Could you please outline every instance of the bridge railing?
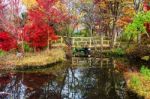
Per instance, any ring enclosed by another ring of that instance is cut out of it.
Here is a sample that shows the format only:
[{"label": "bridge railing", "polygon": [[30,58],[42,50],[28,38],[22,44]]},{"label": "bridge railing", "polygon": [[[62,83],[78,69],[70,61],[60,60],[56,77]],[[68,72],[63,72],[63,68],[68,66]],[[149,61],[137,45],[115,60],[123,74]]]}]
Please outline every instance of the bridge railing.
[{"label": "bridge railing", "polygon": [[[110,45],[110,40],[106,39],[101,40],[101,38],[99,37],[71,37],[72,47],[82,47],[86,46],[91,47],[101,47],[101,43],[103,47],[109,47]],[[59,39],[57,41],[53,41],[53,45],[55,46],[60,45],[64,45],[65,44],[64,39],[63,37],[59,36]]]},{"label": "bridge railing", "polygon": [[82,47],[86,46],[91,47],[101,47],[101,45],[102,43],[102,46],[107,47],[111,46],[110,45],[110,40],[104,39],[102,41],[100,37],[72,37],[72,47]]}]

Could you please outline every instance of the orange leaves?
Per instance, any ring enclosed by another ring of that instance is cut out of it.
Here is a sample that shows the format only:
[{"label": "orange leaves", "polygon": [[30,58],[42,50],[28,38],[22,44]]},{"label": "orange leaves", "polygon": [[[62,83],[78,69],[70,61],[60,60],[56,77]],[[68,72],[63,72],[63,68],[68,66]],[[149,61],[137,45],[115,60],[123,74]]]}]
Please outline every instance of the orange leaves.
[{"label": "orange leaves", "polygon": [[123,7],[122,11],[124,15],[133,16],[134,16],[135,12],[134,8],[130,6],[125,6],[127,7]]},{"label": "orange leaves", "polygon": [[132,21],[132,18],[128,16],[125,16],[121,17],[121,18],[117,20],[117,26],[119,27],[123,27],[128,24]]},{"label": "orange leaves", "polygon": [[99,4],[99,7],[103,9],[107,9],[108,6],[107,5],[105,1],[101,1]]}]

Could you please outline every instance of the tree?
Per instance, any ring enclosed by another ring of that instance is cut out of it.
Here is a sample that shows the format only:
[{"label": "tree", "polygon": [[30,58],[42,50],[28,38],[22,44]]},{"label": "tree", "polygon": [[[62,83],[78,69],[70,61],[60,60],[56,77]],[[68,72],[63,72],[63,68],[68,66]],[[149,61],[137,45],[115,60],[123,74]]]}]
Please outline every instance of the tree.
[{"label": "tree", "polygon": [[112,35],[111,39],[112,37],[111,42],[111,47],[113,48],[116,42],[117,36],[116,27],[116,23],[120,15],[120,13],[122,9],[122,2],[124,1],[120,0],[110,0],[108,3],[109,9],[111,13],[112,21],[112,25],[111,23],[112,27],[111,29]]},{"label": "tree", "polygon": [[89,29],[90,33],[90,36],[93,37],[95,22],[94,24],[95,15],[95,11],[94,13],[95,8],[94,10],[95,5],[93,1],[94,0],[87,0],[89,1],[83,0],[81,0],[80,3],[80,10],[82,14],[83,12],[83,16],[81,22],[85,24],[85,27]]},{"label": "tree", "polygon": [[58,25],[54,25],[57,27],[57,32],[60,33],[58,34],[62,36],[65,42],[69,49],[71,49],[71,37],[73,36],[73,32],[74,33],[76,28],[77,28],[79,21],[80,12],[77,12],[78,9],[77,8],[78,3],[77,0],[70,0],[72,1],[68,0],[63,0],[59,2],[58,1],[57,6],[60,10],[61,8],[61,12],[64,13],[63,20],[64,21],[61,21]]},{"label": "tree", "polygon": [[145,23],[149,23],[150,21],[150,12],[149,11],[147,12],[140,12],[134,17],[133,22],[128,25],[125,29],[124,33],[124,37],[130,41],[133,39],[133,40],[137,39],[138,35],[140,34],[141,35],[145,33],[148,35],[146,30]]},{"label": "tree", "polygon": [[21,0],[1,0],[0,3],[0,7],[1,5],[0,10],[1,8],[0,15],[0,25],[2,29],[0,30],[5,31],[6,31],[10,33],[17,41],[18,45],[21,41],[22,46],[22,51],[23,49],[23,42],[19,39],[18,35],[20,35],[20,31],[22,27],[22,20],[20,16],[20,13],[22,13],[22,5]]},{"label": "tree", "polygon": [[[38,47],[45,47],[47,45],[48,47],[47,47],[49,50],[50,41],[52,40],[56,40],[57,38],[57,37],[54,33],[54,28],[56,29],[58,28],[55,28],[55,25],[61,23],[64,19],[64,15],[65,17],[64,13],[60,13],[62,12],[56,7],[57,0],[47,0],[45,1],[41,0],[37,0],[37,6],[32,8],[28,10],[28,18],[29,22],[27,23],[30,25],[27,25],[25,33],[26,34],[30,33],[31,37],[32,38],[29,38],[32,43],[31,45],[37,48]],[[45,38],[45,40],[43,39],[40,39],[41,36],[42,38],[42,35],[44,39]],[[47,44],[45,42],[46,39],[47,43]],[[31,31],[29,30],[32,29]],[[41,40],[41,44],[40,42]],[[42,25],[44,26],[41,26]]]},{"label": "tree", "polygon": [[22,27],[20,25],[21,17],[19,16],[22,8],[21,5],[21,1],[19,0],[1,0],[0,5],[2,6],[1,8],[0,17],[1,25],[3,29],[4,30],[9,32],[17,38],[18,28]]}]

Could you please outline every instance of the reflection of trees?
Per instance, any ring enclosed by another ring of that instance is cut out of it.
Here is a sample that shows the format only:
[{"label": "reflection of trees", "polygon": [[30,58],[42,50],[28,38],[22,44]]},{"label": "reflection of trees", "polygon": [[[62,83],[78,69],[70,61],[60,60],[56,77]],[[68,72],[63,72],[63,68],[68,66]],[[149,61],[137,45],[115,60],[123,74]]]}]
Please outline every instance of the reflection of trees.
[{"label": "reflection of trees", "polygon": [[49,99],[49,97],[53,97],[54,95],[54,99],[58,99],[57,97],[61,96],[59,94],[59,93],[54,92],[55,89],[54,88],[57,83],[53,81],[55,77],[54,75],[50,74],[44,74],[28,73],[18,73],[13,76],[12,76],[10,81],[9,82],[4,84],[4,89],[3,87],[2,91],[7,92],[12,94],[11,97],[6,98],[9,99]]},{"label": "reflection of trees", "polygon": [[[11,97],[11,98],[16,99],[21,99],[21,95],[23,98],[22,92],[23,94],[23,87],[22,83],[21,78],[16,76],[17,75],[11,75],[11,78],[8,84],[7,82],[5,85],[5,87],[3,91],[6,92],[11,93]],[[8,98],[9,99],[10,99],[10,97]]]},{"label": "reflection of trees", "polygon": [[0,74],[1,75],[0,78],[0,91],[3,91],[5,87],[5,85],[9,83],[11,79],[11,78],[10,74]]},{"label": "reflection of trees", "polygon": [[[96,64],[100,63],[98,67],[98,65],[89,67],[87,66],[81,66],[76,68],[68,67],[67,66],[61,70],[62,69],[57,69],[61,72],[55,71],[59,73],[58,74],[57,76],[47,71],[45,75],[42,71],[42,73],[17,73],[13,75],[6,77],[6,81],[8,82],[2,85],[4,86],[0,86],[1,91],[3,91],[8,92],[12,94],[12,98],[10,99],[95,99],[124,99],[126,93],[124,84],[124,80],[122,75],[120,72],[116,71],[113,65],[113,60],[109,60],[109,65],[103,64],[101,60],[98,60]],[[94,61],[95,59],[91,60]]]},{"label": "reflection of trees", "polygon": [[97,68],[93,67],[94,68],[83,68],[75,69],[69,68],[68,71],[67,77],[65,83],[66,84],[63,90],[62,94],[70,99],[95,99],[119,99],[126,96],[125,86],[124,82],[123,75],[115,70],[112,63],[111,62],[110,66],[101,66]]}]

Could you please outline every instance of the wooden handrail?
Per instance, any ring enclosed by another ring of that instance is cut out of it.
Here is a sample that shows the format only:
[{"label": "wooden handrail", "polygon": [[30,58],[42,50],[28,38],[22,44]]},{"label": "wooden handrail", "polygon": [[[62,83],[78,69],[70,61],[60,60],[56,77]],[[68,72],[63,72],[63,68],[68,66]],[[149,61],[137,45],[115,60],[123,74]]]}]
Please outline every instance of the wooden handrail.
[{"label": "wooden handrail", "polygon": [[[87,45],[89,47],[100,47],[101,43],[101,38],[99,37],[71,37],[72,41],[72,47],[84,47],[82,46]],[[110,40],[104,39],[102,41],[103,46],[106,47],[104,46],[109,46],[109,44]],[[55,42],[55,44],[59,43],[60,46],[60,44],[64,44],[64,42],[63,37],[59,36],[60,39],[59,40]]]}]

